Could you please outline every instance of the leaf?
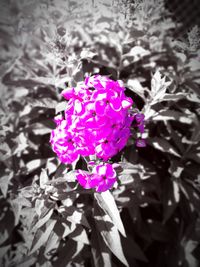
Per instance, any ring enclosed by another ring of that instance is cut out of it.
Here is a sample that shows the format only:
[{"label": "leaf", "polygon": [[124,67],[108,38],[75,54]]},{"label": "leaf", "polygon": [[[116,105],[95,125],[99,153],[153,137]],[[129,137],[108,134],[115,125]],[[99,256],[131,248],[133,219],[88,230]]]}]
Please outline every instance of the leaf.
[{"label": "leaf", "polygon": [[62,78],[60,76],[59,79],[56,80],[55,85],[57,87],[64,89],[66,89],[67,86],[65,85],[71,81],[71,78],[66,76]]},{"label": "leaf", "polygon": [[187,99],[192,102],[196,102],[196,103],[200,104],[200,98],[197,94],[193,93],[189,93],[188,95],[187,93]]},{"label": "leaf", "polygon": [[188,93],[184,93],[170,94],[165,93],[164,97],[161,99],[160,98],[160,102],[163,101],[175,101],[186,98],[188,95]]},{"label": "leaf", "polygon": [[131,176],[132,172],[130,169],[130,174],[127,174],[123,173],[119,175],[119,179],[123,185],[128,184],[132,184],[134,181],[134,179],[132,175]]},{"label": "leaf", "polygon": [[151,93],[153,102],[158,99],[162,99],[165,93],[167,88],[171,83],[171,81],[169,82],[165,82],[166,77],[162,78],[161,79],[161,74],[158,69],[153,76],[151,80]]},{"label": "leaf", "polygon": [[67,173],[68,169],[67,169],[66,165],[61,163],[57,168],[56,171],[55,176],[54,174],[55,180],[58,178],[63,176],[63,174]]},{"label": "leaf", "polygon": [[185,157],[189,159],[191,159],[198,163],[199,165],[200,161],[200,147],[196,145],[196,146],[191,147],[189,151],[186,153]]},{"label": "leaf", "polygon": [[[0,263],[4,262],[3,261],[4,256],[6,255],[9,250],[11,250],[11,244],[5,246],[1,246],[0,251]],[[2,265],[3,267],[3,264]]]},{"label": "leaf", "polygon": [[198,243],[198,241],[189,240],[189,242],[188,240],[184,247],[185,252],[185,256],[187,260],[190,264],[190,266],[195,266],[197,267],[199,262],[198,259],[195,258],[193,254],[194,249],[197,247]]},{"label": "leaf", "polygon": [[10,181],[11,180],[13,176],[13,172],[9,172],[11,173],[8,175],[2,176],[0,179],[0,188],[2,193],[5,198],[7,197],[8,188]]},{"label": "leaf", "polygon": [[51,232],[51,233],[45,246],[45,254],[47,255],[52,251],[56,251],[59,245],[59,244],[61,237],[56,234],[55,232]]},{"label": "leaf", "polygon": [[77,242],[81,242],[87,245],[91,244],[90,243],[88,237],[88,236],[85,229],[80,225],[78,225],[74,231],[67,236],[70,238],[71,238]]},{"label": "leaf", "polygon": [[164,121],[173,120],[178,121],[182,123],[189,124],[191,124],[193,120],[188,116],[181,112],[180,112],[173,110],[163,110],[156,114],[153,118],[153,120],[160,121],[158,120]]},{"label": "leaf", "polygon": [[126,86],[132,91],[138,95],[143,99],[145,99],[145,93],[146,89],[144,88],[143,87],[139,81],[138,79],[128,79]]},{"label": "leaf", "polygon": [[144,47],[139,46],[135,46],[133,47],[132,47],[130,51],[122,56],[124,57],[122,58],[130,57],[134,57],[133,62],[135,62],[139,60],[145,56],[150,55],[150,51],[143,48]]},{"label": "leaf", "polygon": [[59,249],[58,253],[58,257],[57,258],[54,262],[54,266],[71,266],[67,264],[72,261],[83,249],[85,245],[83,243],[79,242],[75,242],[74,240],[70,239],[64,244],[64,246],[63,247]]},{"label": "leaf", "polygon": [[42,169],[40,176],[40,187],[43,189],[45,189],[45,186],[46,184],[49,180],[46,169]]},{"label": "leaf", "polygon": [[57,101],[52,99],[53,98],[45,98],[41,99],[30,99],[30,103],[31,107],[35,107],[49,109],[54,109],[56,107],[57,103]]},{"label": "leaf", "polygon": [[104,241],[108,247],[113,253],[125,266],[129,266],[127,261],[124,255],[122,247],[119,233],[117,227],[114,225],[113,224],[110,218],[107,214],[106,215],[102,209],[101,211],[97,205],[95,205],[94,212],[94,214],[95,222],[100,233],[103,238]]},{"label": "leaf", "polygon": [[94,195],[99,205],[110,218],[113,223],[121,233],[122,235],[126,237],[125,230],[120,216],[119,211],[116,204],[113,196],[110,191],[106,190],[108,191],[100,193],[95,193],[95,195]]},{"label": "leaf", "polygon": [[17,98],[19,98],[24,97],[28,95],[29,91],[28,89],[21,87],[20,87],[16,88],[16,89],[14,97]]},{"label": "leaf", "polygon": [[19,267],[23,267],[28,266],[26,267],[32,266],[37,262],[37,258],[35,257],[29,257],[31,256],[27,257],[21,261],[19,262],[17,266]]},{"label": "leaf", "polygon": [[32,231],[34,231],[40,228],[46,223],[49,221],[52,215],[54,210],[53,209],[52,207],[45,215],[45,216],[40,217],[38,221],[34,226],[32,229]]},{"label": "leaf", "polygon": [[38,78],[33,78],[29,80],[32,82],[34,82],[38,84],[50,85],[55,86],[55,81],[56,81],[54,77],[36,77]]},{"label": "leaf", "polygon": [[172,176],[173,178],[178,179],[181,177],[181,173],[183,172],[184,168],[181,163],[180,161],[175,160],[174,159],[171,163],[169,170],[169,172]]},{"label": "leaf", "polygon": [[73,223],[80,224],[81,224],[87,227],[87,228],[91,228],[90,227],[86,218],[83,212],[79,211],[73,206],[68,207],[62,206],[61,205],[58,209],[58,212],[62,214],[67,220]]},{"label": "leaf", "polygon": [[44,232],[40,230],[38,231],[37,232],[34,238],[31,249],[30,254],[34,253],[36,251],[41,248],[41,246],[45,245],[45,244],[47,241],[56,223],[56,220],[50,220],[48,224],[45,231]]},{"label": "leaf", "polygon": [[111,258],[111,253],[108,248],[98,230],[99,229],[93,228],[91,234],[91,250],[95,267],[100,267],[104,266],[108,267],[112,267]]},{"label": "leaf", "polygon": [[67,105],[67,101],[63,101],[58,104],[57,105],[55,109],[56,109],[56,114],[65,110]]},{"label": "leaf", "polygon": [[0,231],[0,245],[2,245],[10,236],[11,238],[12,232],[13,231],[15,224],[14,226],[15,221],[14,214],[10,206],[6,200],[6,199],[1,198],[0,205],[1,212],[0,221],[0,226],[1,224]]},{"label": "leaf", "polygon": [[160,150],[160,151],[169,153],[178,157],[182,157],[181,156],[169,142],[163,139],[158,137],[153,137],[155,138],[151,138],[147,140],[147,142],[148,144],[153,146],[156,149]]},{"label": "leaf", "polygon": [[198,190],[197,192],[196,185],[193,185],[187,181],[183,180],[182,181],[181,185],[180,183],[180,188],[181,190],[189,201],[190,205],[190,209],[192,205],[192,211],[195,208],[196,211],[199,212],[200,202],[200,195]]},{"label": "leaf", "polygon": [[32,160],[26,164],[27,171],[30,173],[31,172],[37,169],[46,163],[46,160],[44,159],[36,159]]},{"label": "leaf", "polygon": [[9,235],[8,231],[5,229],[2,231],[1,230],[0,241],[0,245],[1,245],[8,239]]},{"label": "leaf", "polygon": [[[42,123],[38,123],[30,124],[30,125],[29,129],[27,126],[26,130],[29,130],[30,128],[30,132],[31,131],[36,135],[43,135],[51,133],[52,129],[52,128],[46,126],[41,122]],[[53,126],[54,126],[53,122],[54,121],[49,121],[50,122],[49,124],[50,126],[51,122],[52,122]]]},{"label": "leaf", "polygon": [[86,49],[82,51],[80,55],[80,56],[82,59],[86,59],[90,60],[96,56],[97,56],[97,53],[94,53],[89,50],[86,50]]},{"label": "leaf", "polygon": [[18,203],[18,199],[17,199],[10,201],[10,203],[12,207],[13,212],[15,216],[14,215],[15,219],[15,226],[19,223],[20,215],[21,215],[22,205],[19,201]]},{"label": "leaf", "polygon": [[178,131],[173,129],[171,125],[171,123],[167,123],[167,128],[170,135],[173,141],[174,142],[181,153],[182,154],[184,153],[185,149],[183,143],[181,141],[181,137],[180,139],[179,133]]}]

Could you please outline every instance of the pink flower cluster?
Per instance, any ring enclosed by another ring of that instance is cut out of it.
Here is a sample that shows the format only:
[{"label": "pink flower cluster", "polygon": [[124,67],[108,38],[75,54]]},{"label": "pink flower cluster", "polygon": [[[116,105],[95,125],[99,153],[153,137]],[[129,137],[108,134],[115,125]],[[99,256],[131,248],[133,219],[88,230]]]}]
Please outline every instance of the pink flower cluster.
[{"label": "pink flower cluster", "polygon": [[94,167],[92,173],[89,173],[85,171],[79,170],[78,169],[76,177],[78,181],[83,188],[88,189],[95,188],[97,192],[103,192],[113,187],[113,186],[116,181],[116,173],[111,164],[106,163],[102,163],[97,166]]},{"label": "pink flower cluster", "polygon": [[52,131],[50,141],[53,149],[63,163],[71,163],[77,159],[80,155],[85,156],[95,155],[99,158],[105,161],[115,155],[124,148],[130,135],[130,127],[134,117],[129,112],[129,108],[132,106],[133,102],[131,98],[125,96],[125,89],[119,81],[114,81],[105,76],[96,75],[91,77],[87,77],[84,82],[79,82],[76,88],[67,88],[61,94],[68,100],[64,118],[58,116],[55,120],[57,127]]}]

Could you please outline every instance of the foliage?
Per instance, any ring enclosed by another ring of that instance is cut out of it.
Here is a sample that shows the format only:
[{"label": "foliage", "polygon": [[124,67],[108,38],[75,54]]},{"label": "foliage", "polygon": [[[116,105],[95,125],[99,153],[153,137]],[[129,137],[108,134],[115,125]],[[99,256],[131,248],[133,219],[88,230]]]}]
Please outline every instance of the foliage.
[{"label": "foliage", "polygon": [[[126,1],[130,13],[123,14],[127,7],[120,1],[96,2],[89,8],[90,1],[11,1],[2,1],[1,26],[0,30],[2,47],[0,58],[1,90],[0,118],[1,122],[0,137],[1,166],[0,171],[1,206],[0,265],[24,267],[79,266],[196,266],[199,253],[200,224],[199,213],[200,202],[199,155],[200,128],[199,123],[199,85],[200,81],[199,46],[196,36],[198,29],[194,29],[188,35],[188,43],[173,39],[173,30],[175,26],[165,10],[162,1],[137,1],[130,7]],[[65,108],[65,103],[59,93],[68,86],[74,86],[88,74],[107,75],[113,79],[121,79],[125,83],[127,96],[132,97],[140,111],[144,113],[146,119],[145,136],[148,146],[136,149],[134,142],[130,139],[125,149],[112,160],[118,164],[117,174],[120,182],[115,189],[100,194],[80,187],[75,178],[75,169],[86,169],[86,162],[81,158],[73,165],[61,165],[49,145],[50,131],[55,128],[53,120],[55,114],[60,114]],[[123,7],[120,14],[119,6]]]}]

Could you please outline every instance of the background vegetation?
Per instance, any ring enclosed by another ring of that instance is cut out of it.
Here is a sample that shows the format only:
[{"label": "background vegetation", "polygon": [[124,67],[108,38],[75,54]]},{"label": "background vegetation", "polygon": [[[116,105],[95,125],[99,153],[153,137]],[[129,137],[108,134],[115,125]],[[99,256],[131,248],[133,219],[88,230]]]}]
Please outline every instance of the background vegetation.
[{"label": "background vegetation", "polygon": [[[1,194],[0,199],[1,212],[0,219],[0,266],[35,267],[113,266],[196,267],[200,256],[200,210],[199,145],[200,136],[199,113],[200,54],[199,45],[199,28],[195,25],[182,40],[174,38],[174,33],[178,26],[172,19],[163,2],[157,0],[117,1],[66,1],[28,0],[1,2],[0,33],[1,38],[0,71],[1,76],[0,85],[1,98],[0,113],[1,126],[0,131],[0,170],[1,174],[0,183]],[[86,169],[85,161],[81,159],[72,166],[60,164],[49,144],[50,131],[55,128],[53,117],[64,110],[66,103],[59,93],[67,86],[74,86],[86,76],[97,73],[123,80],[127,88],[126,93],[133,98],[137,108],[145,114],[146,122],[146,130],[144,136],[147,141],[147,147],[137,149],[132,138],[124,150],[112,160],[121,164],[118,172],[119,186],[104,196],[78,186],[73,171],[78,168]]]}]

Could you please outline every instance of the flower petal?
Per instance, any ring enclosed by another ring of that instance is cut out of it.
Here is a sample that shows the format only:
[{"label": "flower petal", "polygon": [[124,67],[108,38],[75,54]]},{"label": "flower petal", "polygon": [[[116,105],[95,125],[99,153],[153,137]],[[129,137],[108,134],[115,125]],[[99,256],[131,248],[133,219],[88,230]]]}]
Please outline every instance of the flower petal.
[{"label": "flower petal", "polygon": [[127,98],[123,100],[122,101],[122,107],[125,109],[127,109],[131,107],[133,103],[133,102],[131,98]]}]

